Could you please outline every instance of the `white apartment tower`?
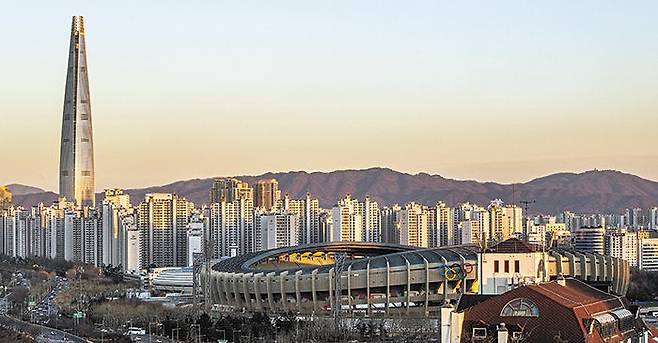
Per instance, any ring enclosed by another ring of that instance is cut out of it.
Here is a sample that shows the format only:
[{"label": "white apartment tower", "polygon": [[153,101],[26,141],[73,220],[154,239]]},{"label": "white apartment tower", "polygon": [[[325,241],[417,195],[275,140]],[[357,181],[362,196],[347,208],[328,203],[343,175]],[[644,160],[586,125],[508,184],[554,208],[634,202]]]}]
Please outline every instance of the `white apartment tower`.
[{"label": "white apartment tower", "polygon": [[230,202],[222,201],[210,204],[209,219],[209,233],[210,239],[213,243],[213,257],[216,258],[227,256],[233,256],[252,252],[256,250],[253,199],[245,197]]},{"label": "white apartment tower", "polygon": [[330,239],[332,241],[363,241],[363,217],[357,200],[351,198],[349,193],[332,208],[332,220],[333,226]]},{"label": "white apartment tower", "polygon": [[144,201],[138,205],[136,213],[137,225],[141,232],[141,258],[142,268],[146,268],[152,265],[156,267],[164,267],[183,266],[187,265],[187,225],[191,214],[194,208],[192,203],[183,198],[179,198],[176,194],[166,193],[146,194]]},{"label": "white apartment tower", "polygon": [[399,222],[400,224],[400,236],[399,240],[400,244],[421,247],[429,247],[429,229],[428,225],[429,219],[429,210],[424,206],[413,202],[411,203],[407,203],[404,208],[400,212]]},{"label": "white apartment tower", "polygon": [[638,265],[639,269],[649,271],[658,272],[658,238],[644,238],[639,241],[638,246]]},{"label": "white apartment tower", "polygon": [[634,231],[627,231],[624,227],[607,233],[605,239],[606,247],[605,251],[607,255],[617,258],[620,258],[627,261],[631,267],[636,267],[638,264],[638,233]]},{"label": "white apartment tower", "polygon": [[264,250],[277,248],[294,246],[298,244],[297,237],[297,221],[298,217],[293,214],[282,213],[280,214],[276,214],[264,215],[260,217],[261,224],[260,225],[262,231],[260,247]]},{"label": "white apartment tower", "polygon": [[429,208],[428,221],[428,243],[429,247],[441,247],[456,244],[460,244],[461,238],[456,236],[456,230],[453,224],[453,209],[449,207],[443,202],[437,202],[435,206]]},{"label": "white apartment tower", "polygon": [[362,237],[364,242],[381,242],[381,225],[380,210],[376,201],[371,200],[369,196],[366,196],[363,202],[358,202],[359,210],[361,212],[363,229]]}]

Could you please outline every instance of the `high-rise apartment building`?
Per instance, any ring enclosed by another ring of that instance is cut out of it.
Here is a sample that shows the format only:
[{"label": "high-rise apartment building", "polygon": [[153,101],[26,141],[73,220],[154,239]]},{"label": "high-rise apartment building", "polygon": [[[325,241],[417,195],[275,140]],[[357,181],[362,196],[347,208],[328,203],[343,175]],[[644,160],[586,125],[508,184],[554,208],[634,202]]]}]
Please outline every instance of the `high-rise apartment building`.
[{"label": "high-rise apartment building", "polygon": [[332,223],[333,225],[330,240],[333,241],[363,241],[363,216],[361,212],[361,208],[358,203],[358,200],[352,199],[349,193],[332,208]]},{"label": "high-rise apartment building", "polygon": [[59,178],[59,194],[74,202],[79,206],[95,206],[95,170],[91,102],[89,84],[84,21],[82,16],[74,16],[72,22],[64,103],[61,136]]},{"label": "high-rise apartment building", "polygon": [[12,194],[8,188],[7,186],[0,186],[0,211],[7,210],[11,207],[12,203]]},{"label": "high-rise apartment building", "polygon": [[320,234],[321,242],[330,242],[333,232],[333,223],[332,210],[320,209],[318,217],[318,225],[319,229],[318,230]]},{"label": "high-rise apartment building", "polygon": [[297,239],[300,244],[312,244],[322,242],[326,240],[325,236],[320,229],[320,214],[319,199],[311,197],[310,193],[306,194],[305,198],[301,199],[293,199],[286,193],[284,197],[278,201],[276,205],[277,213],[286,213],[298,216],[297,225]]},{"label": "high-rise apartment building", "polygon": [[298,244],[297,235],[297,225],[298,216],[292,214],[283,213],[279,214],[274,214],[264,215],[260,217],[261,238],[260,247],[263,250],[285,247],[294,246]]},{"label": "high-rise apartment building", "polygon": [[279,189],[279,185],[277,179],[263,179],[258,181],[255,188],[254,201],[254,206],[257,208],[261,208],[267,211],[271,211],[276,205],[278,201],[281,197],[281,192]]},{"label": "high-rise apartment building", "polygon": [[400,236],[399,240],[400,244],[421,247],[429,247],[429,229],[428,225],[429,217],[429,212],[428,208],[417,203],[407,203],[404,208],[400,212],[399,222],[400,228]]},{"label": "high-rise apartment building", "polygon": [[381,221],[382,242],[386,243],[390,243],[399,244],[400,233],[399,218],[401,207],[396,204],[391,206],[383,207],[380,212]]},{"label": "high-rise apartment building", "polygon": [[231,202],[225,201],[216,202],[210,205],[208,216],[209,233],[210,239],[213,244],[213,257],[216,258],[228,256],[234,256],[255,251],[256,247],[256,237],[254,221],[254,214],[253,199],[245,197]]},{"label": "high-rise apartment building", "polygon": [[489,207],[490,227],[490,239],[497,241],[505,240],[513,236],[520,236],[523,232],[523,227],[522,208],[512,205],[508,205],[504,206],[502,200],[497,199],[492,201]]},{"label": "high-rise apartment building", "polygon": [[458,228],[453,225],[454,216],[453,209],[449,207],[443,202],[437,202],[435,206],[429,208],[428,221],[428,243],[429,247],[438,247],[461,243],[461,237],[456,237]]},{"label": "high-rise apartment building", "polygon": [[653,207],[648,211],[649,215],[649,225],[648,225],[651,230],[658,230],[658,207]]},{"label": "high-rise apartment building", "polygon": [[625,260],[633,267],[636,267],[638,263],[638,233],[634,231],[629,231],[623,228],[607,232],[604,240],[606,245],[605,251],[606,255]]},{"label": "high-rise apartment building", "polygon": [[124,248],[122,252],[123,255],[122,262],[123,269],[125,273],[133,274],[137,274],[145,263],[142,263],[142,246],[141,233],[134,221],[134,217],[128,215],[122,222],[125,234],[125,238]]},{"label": "high-rise apartment building", "polygon": [[195,255],[202,255],[204,252],[204,243],[205,239],[204,234],[204,225],[203,221],[199,218],[195,218],[188,224],[187,229],[187,240],[188,244],[187,253],[187,266],[194,266]]},{"label": "high-rise apartment building", "polygon": [[336,205],[332,208],[332,226],[331,241],[355,241],[378,242],[382,242],[381,225],[381,215],[378,203],[366,196],[363,202],[351,198],[349,192],[344,198],[338,201]]},{"label": "high-rise apartment building", "polygon": [[155,193],[145,195],[145,200],[138,205],[136,213],[137,225],[141,232],[141,258],[142,268],[146,268],[152,265],[158,267],[187,266],[187,226],[191,214],[194,208],[192,203],[183,198],[179,198],[176,194],[166,193]]},{"label": "high-rise apartment building", "polygon": [[510,236],[520,237],[523,233],[523,215],[522,208],[515,205],[508,205],[504,207],[504,211],[507,222],[508,227],[509,235]]},{"label": "high-rise apartment building", "polygon": [[649,271],[658,272],[658,238],[643,238],[638,243],[638,265],[639,269]]},{"label": "high-rise apartment building", "polygon": [[474,244],[479,246],[484,247],[486,243],[486,232],[482,230],[482,228],[479,221],[475,220],[465,220],[459,222],[459,229],[461,236],[461,244]]},{"label": "high-rise apartment building", "polygon": [[240,199],[248,199],[253,202],[254,196],[254,191],[246,182],[233,178],[220,178],[215,180],[214,181],[210,193],[209,199],[211,204],[221,202],[222,200],[230,203]]},{"label": "high-rise apartment building", "polygon": [[603,255],[605,251],[605,229],[602,227],[581,227],[574,232],[574,245],[575,249],[580,251],[587,252],[595,253]]},{"label": "high-rise apartment building", "polygon": [[380,211],[377,201],[371,200],[369,196],[366,196],[363,202],[357,202],[362,218],[361,222],[363,231],[362,236],[363,241],[368,242],[381,242],[381,222]]},{"label": "high-rise apartment building", "polygon": [[125,231],[122,222],[125,216],[132,212],[129,195],[120,189],[106,189],[103,201],[100,210],[102,214],[102,233],[103,237],[102,246],[102,264],[114,266],[123,265],[123,252],[125,241]]}]

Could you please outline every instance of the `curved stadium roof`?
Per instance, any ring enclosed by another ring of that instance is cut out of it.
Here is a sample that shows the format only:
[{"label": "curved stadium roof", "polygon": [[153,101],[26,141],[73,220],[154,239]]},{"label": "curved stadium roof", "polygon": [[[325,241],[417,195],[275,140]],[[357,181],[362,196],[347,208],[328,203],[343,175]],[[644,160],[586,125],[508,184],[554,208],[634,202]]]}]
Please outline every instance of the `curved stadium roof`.
[{"label": "curved stadium roof", "polygon": [[370,268],[383,268],[387,266],[393,267],[419,264],[430,263],[447,263],[460,261],[466,258],[476,259],[478,248],[473,245],[466,245],[435,248],[421,248],[394,244],[355,242],[331,242],[325,243],[280,248],[250,253],[227,259],[214,264],[212,269],[219,272],[240,273],[281,273],[287,271],[297,271],[301,270],[305,273],[309,273],[316,269],[320,272],[325,272],[334,267],[333,263],[324,265],[310,265],[304,264],[282,265],[275,263],[266,265],[261,263],[274,260],[281,256],[290,254],[311,252],[338,253],[345,253],[362,257],[344,261],[346,270],[350,265],[352,270],[365,270],[370,262]]}]

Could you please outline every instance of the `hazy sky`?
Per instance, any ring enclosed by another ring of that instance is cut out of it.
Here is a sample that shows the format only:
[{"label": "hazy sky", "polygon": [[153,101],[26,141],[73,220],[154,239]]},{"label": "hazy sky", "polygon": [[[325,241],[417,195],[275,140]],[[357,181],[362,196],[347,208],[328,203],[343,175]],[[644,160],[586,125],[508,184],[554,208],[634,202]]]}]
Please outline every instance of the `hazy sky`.
[{"label": "hazy sky", "polygon": [[658,1],[547,1],[543,2],[515,1],[298,1],[3,1],[0,13],[0,183],[20,182],[56,190],[60,133],[71,15],[85,15],[95,139],[98,188],[146,186],[188,178],[294,170],[313,171],[384,166],[411,173],[422,171],[454,178],[516,182],[555,172],[613,168],[658,180]]}]

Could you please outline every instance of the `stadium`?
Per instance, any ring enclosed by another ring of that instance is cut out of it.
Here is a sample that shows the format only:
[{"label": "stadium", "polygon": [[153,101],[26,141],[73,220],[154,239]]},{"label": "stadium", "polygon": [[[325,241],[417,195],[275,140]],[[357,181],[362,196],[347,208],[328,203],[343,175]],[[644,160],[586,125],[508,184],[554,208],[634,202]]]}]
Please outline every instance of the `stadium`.
[{"label": "stadium", "polygon": [[484,251],[475,245],[464,245],[434,248],[421,248],[389,244],[353,242],[334,242],[281,248],[247,254],[223,260],[212,265],[210,270],[201,273],[202,285],[209,277],[209,301],[219,309],[274,313],[292,312],[301,315],[329,316],[333,314],[334,304],[338,303],[341,314],[345,316],[384,317],[438,317],[442,306],[448,301],[457,300],[462,293],[485,294],[501,294],[519,285],[537,283],[556,278],[560,275],[574,277],[617,294],[625,294],[630,276],[627,262],[612,257],[564,249],[551,249],[547,251],[516,239],[510,239]]}]

